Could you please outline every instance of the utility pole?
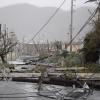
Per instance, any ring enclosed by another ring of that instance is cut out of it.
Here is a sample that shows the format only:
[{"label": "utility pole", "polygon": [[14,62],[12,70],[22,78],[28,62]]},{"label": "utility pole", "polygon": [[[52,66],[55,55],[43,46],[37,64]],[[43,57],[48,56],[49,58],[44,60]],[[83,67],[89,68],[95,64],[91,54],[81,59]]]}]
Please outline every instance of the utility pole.
[{"label": "utility pole", "polygon": [[73,28],[73,0],[71,0],[71,18],[70,31],[70,52],[72,52],[72,40]]},{"label": "utility pole", "polygon": [[50,50],[50,45],[48,39],[47,42],[47,46],[48,53],[49,55],[50,51],[49,48]]},{"label": "utility pole", "polygon": [[[7,34],[8,30],[6,25],[5,23],[4,28],[5,40],[3,41],[5,41],[4,45],[6,45],[7,41],[7,38],[8,34],[7,36],[8,32]],[[7,62],[7,53],[5,57],[6,59]],[[5,49],[6,49],[6,48],[5,47]]]},{"label": "utility pole", "polygon": [[2,25],[0,23],[0,37],[1,35],[1,27]]},{"label": "utility pole", "polygon": [[[5,30],[6,34],[6,41],[7,43],[8,35],[8,28],[5,24],[5,28],[6,32]],[[8,60],[7,54],[6,56],[6,60]]]},{"label": "utility pole", "polygon": [[100,20],[100,2],[99,0],[98,7],[98,20]]}]

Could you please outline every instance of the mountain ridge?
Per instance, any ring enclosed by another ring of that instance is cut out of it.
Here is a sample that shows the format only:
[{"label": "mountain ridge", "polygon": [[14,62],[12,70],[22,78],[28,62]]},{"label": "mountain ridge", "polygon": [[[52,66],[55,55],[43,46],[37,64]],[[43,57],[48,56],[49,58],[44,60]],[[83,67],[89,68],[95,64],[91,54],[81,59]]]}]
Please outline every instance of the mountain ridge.
[{"label": "mountain ridge", "polygon": [[[17,35],[19,40],[22,40],[23,37],[27,37],[26,41],[27,40],[30,40],[34,35],[47,21],[50,16],[54,13],[57,8],[53,7],[38,7],[33,5],[27,4],[15,4],[17,5],[7,6],[9,7],[0,8],[0,22],[3,24],[7,24],[7,25],[10,30],[14,30]],[[69,41],[68,40],[69,36],[65,34],[68,33],[69,33],[70,17],[70,11],[65,11],[61,9],[59,11],[49,23],[41,32],[41,34],[36,37],[37,42],[39,40],[43,41],[46,40],[54,41],[53,40]],[[79,26],[82,26],[89,16],[89,14],[88,9],[86,12],[86,8],[87,9],[91,7],[85,8],[78,8],[76,12],[74,14],[74,30],[76,34],[79,29]],[[83,16],[84,20],[82,18]],[[87,30],[88,29],[84,30],[87,31]],[[78,16],[79,15],[81,16]]]}]

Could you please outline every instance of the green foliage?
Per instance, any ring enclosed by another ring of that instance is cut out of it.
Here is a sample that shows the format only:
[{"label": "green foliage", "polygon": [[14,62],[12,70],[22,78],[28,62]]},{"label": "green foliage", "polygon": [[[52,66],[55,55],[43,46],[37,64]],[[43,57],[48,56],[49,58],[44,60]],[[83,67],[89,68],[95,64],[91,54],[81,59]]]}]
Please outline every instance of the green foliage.
[{"label": "green foliage", "polygon": [[0,62],[0,69],[9,68],[10,69],[14,69],[14,65],[12,64],[6,64],[8,63],[1,64]]},{"label": "green foliage", "polygon": [[96,73],[100,73],[100,66],[96,64],[87,64],[84,66],[88,69],[87,72]]},{"label": "green foliage", "polygon": [[36,73],[42,73],[46,72],[46,67],[41,66],[37,66],[37,68],[35,70]]},{"label": "green foliage", "polygon": [[68,53],[68,51],[64,50],[62,50],[61,56],[65,58],[67,57]]},{"label": "green foliage", "polygon": [[84,54],[83,52],[86,62],[87,63],[94,62],[94,63],[99,59],[100,49],[100,19],[99,19],[95,22],[95,26],[93,31],[89,32],[86,36],[84,40],[84,45],[83,50]]},{"label": "green foliage", "polygon": [[61,50],[62,49],[62,45],[61,41],[56,41],[54,44],[54,45],[56,49],[57,50]]},{"label": "green foliage", "polygon": [[70,53],[72,54],[68,54],[66,58],[66,62],[65,60],[66,64],[66,66],[70,67],[74,66],[78,64],[82,64],[81,63],[80,55],[75,53]]},{"label": "green foliage", "polygon": [[9,67],[9,69],[15,69],[14,65],[12,64],[10,64]]},{"label": "green foliage", "polygon": [[47,62],[52,63],[57,63],[60,58],[60,56],[53,56],[47,60],[49,61]]}]

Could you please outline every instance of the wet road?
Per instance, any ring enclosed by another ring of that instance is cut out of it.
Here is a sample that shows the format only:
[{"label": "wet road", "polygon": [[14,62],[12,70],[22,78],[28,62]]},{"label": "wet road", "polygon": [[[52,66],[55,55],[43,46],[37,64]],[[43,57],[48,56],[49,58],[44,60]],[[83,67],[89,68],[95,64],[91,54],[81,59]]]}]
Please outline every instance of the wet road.
[{"label": "wet road", "polygon": [[[7,81],[9,82],[5,81],[0,81],[0,100],[55,100],[53,99],[47,98],[40,96],[38,96],[36,92],[37,92],[37,84],[30,83],[20,82],[15,82]],[[90,97],[86,100],[100,100],[100,91],[94,91],[94,94],[89,96]],[[66,88],[61,86],[56,86],[59,88],[64,88],[62,89]],[[70,87],[67,87],[68,90],[70,90]]]}]

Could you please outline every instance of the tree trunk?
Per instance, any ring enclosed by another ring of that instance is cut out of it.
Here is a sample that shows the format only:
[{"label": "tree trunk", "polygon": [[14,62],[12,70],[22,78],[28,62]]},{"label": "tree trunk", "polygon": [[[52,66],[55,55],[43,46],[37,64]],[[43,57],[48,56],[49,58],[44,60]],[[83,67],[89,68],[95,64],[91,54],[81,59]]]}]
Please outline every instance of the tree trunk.
[{"label": "tree trunk", "polygon": [[2,63],[7,63],[6,59],[5,61],[5,56],[3,55],[0,56],[1,57]]}]

